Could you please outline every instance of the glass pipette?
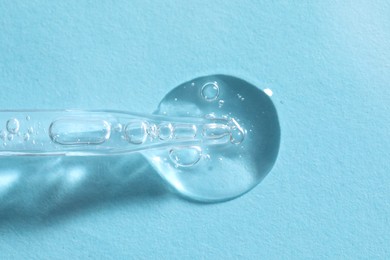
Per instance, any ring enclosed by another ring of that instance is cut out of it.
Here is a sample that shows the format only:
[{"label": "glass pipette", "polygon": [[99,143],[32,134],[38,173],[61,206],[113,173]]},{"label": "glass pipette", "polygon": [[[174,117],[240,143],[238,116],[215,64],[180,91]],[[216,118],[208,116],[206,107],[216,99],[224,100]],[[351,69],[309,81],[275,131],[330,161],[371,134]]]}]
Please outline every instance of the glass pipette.
[{"label": "glass pipette", "polygon": [[36,156],[40,155],[61,156],[102,156],[136,152],[143,154],[162,177],[183,196],[199,201],[214,202],[232,199],[248,191],[260,182],[271,169],[278,154],[280,138],[280,129],[276,111],[270,98],[262,91],[245,81],[231,76],[221,75],[213,75],[198,78],[182,84],[167,94],[153,115],[144,115],[120,111],[48,110],[6,110],[0,111],[0,145],[0,156]]}]

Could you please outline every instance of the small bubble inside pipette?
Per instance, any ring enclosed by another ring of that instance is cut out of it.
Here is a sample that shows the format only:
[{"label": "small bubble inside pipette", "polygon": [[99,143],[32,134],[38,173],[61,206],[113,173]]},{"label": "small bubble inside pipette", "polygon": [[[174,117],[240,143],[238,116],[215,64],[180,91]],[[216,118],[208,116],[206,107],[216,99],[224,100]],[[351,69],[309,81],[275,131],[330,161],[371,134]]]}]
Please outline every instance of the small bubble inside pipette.
[{"label": "small bubble inside pipette", "polygon": [[9,119],[6,124],[7,131],[12,134],[16,134],[19,130],[20,125],[19,121],[15,118],[11,118],[13,119]]}]

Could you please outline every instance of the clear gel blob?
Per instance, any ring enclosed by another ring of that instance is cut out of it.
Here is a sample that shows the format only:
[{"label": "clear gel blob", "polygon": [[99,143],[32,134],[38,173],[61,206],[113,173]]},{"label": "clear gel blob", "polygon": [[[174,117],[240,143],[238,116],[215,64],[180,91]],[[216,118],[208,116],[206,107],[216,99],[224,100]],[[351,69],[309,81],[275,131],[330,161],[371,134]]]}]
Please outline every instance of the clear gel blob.
[{"label": "clear gel blob", "polygon": [[[218,145],[210,145],[203,143],[196,147],[200,150],[173,147],[169,150],[147,151],[143,153],[163,178],[181,194],[191,199],[207,202],[212,202],[228,200],[241,195],[257,185],[273,167],[278,154],[280,139],[280,129],[276,110],[269,96],[258,88],[247,82],[238,78],[224,75],[213,75],[199,78],[186,82],[169,92],[161,102],[155,114],[178,117],[185,116],[190,112],[191,116],[216,120],[214,123],[208,124],[197,130],[190,125],[175,125],[174,136],[192,138],[197,134],[208,140],[224,140]],[[229,121],[227,126],[218,123],[218,119]],[[176,100],[180,100],[180,106],[176,105]],[[169,131],[163,136],[170,136]]]}]

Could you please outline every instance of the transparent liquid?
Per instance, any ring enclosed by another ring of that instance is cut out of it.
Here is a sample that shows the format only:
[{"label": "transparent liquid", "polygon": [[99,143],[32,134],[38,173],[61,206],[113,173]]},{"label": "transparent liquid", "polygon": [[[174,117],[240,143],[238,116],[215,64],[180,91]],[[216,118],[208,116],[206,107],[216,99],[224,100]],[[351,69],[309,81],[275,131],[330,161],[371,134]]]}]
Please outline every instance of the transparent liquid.
[{"label": "transparent liquid", "polygon": [[188,167],[181,167],[172,162],[172,158],[162,151],[144,153],[164,179],[176,188],[180,194],[192,199],[211,202],[222,201],[236,197],[248,191],[259,183],[272,168],[276,160],[279,148],[280,138],[280,128],[275,108],[269,96],[251,84],[238,78],[224,75],[215,75],[202,77],[186,82],[174,89],[163,98],[155,114],[178,117],[187,116],[213,119],[217,122],[219,120],[227,120],[224,124],[215,128],[211,126],[203,133],[208,136],[217,136],[226,141],[216,145],[211,145],[199,142],[196,146],[187,147],[192,151],[183,152],[184,156],[192,158],[195,163]]},{"label": "transparent liquid", "polygon": [[222,201],[241,195],[259,183],[270,170],[275,162],[279,148],[280,130],[276,111],[269,97],[251,84],[237,78],[221,75],[214,75],[195,79],[178,86],[165,96],[154,115],[141,115],[118,111],[77,111],[73,110],[29,111],[0,111],[0,142],[0,156],[51,155],[83,156],[88,155],[111,155],[125,153],[140,152],[147,158],[161,176],[181,194],[192,199],[203,201]]}]

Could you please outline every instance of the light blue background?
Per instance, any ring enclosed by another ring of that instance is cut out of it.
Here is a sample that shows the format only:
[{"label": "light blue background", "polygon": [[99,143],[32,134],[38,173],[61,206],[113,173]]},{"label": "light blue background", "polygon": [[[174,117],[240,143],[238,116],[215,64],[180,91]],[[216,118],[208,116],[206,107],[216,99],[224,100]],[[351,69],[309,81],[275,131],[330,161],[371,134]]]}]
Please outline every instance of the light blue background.
[{"label": "light blue background", "polygon": [[272,171],[258,187],[242,197],[226,203],[207,205],[191,203],[172,195],[140,157],[138,164],[126,164],[126,156],[114,159],[92,158],[0,159],[0,258],[32,259],[117,258],[228,259],[242,257],[255,259],[288,258],[390,258],[390,108],[390,5],[384,1],[350,1],[343,3],[320,1],[279,1],[275,3],[252,1],[1,1],[0,9],[0,109],[47,108],[117,109],[151,113],[165,94],[180,83],[205,74],[223,73],[238,76],[249,81],[262,89],[269,88],[274,92],[273,99],[279,113],[282,132],[280,155]]}]

